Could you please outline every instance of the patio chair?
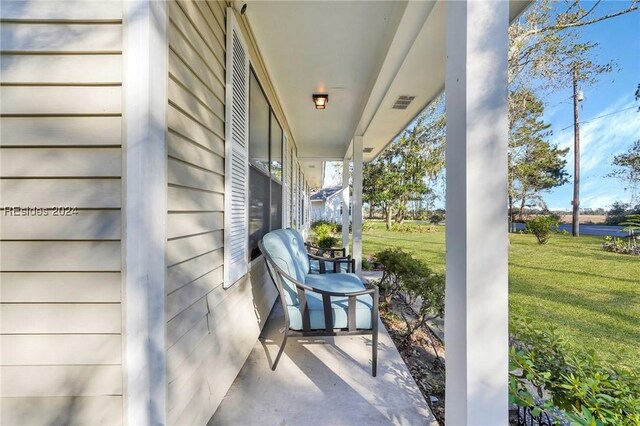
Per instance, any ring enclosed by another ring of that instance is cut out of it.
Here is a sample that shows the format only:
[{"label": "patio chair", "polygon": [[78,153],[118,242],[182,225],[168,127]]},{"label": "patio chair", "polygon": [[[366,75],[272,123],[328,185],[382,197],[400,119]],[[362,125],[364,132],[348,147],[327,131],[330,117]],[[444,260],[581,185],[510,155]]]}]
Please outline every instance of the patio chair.
[{"label": "patio chair", "polygon": [[303,243],[299,240],[294,229],[282,229],[267,233],[259,243],[259,247],[265,259],[269,273],[278,291],[284,312],[285,326],[281,331],[284,335],[277,355],[271,368],[275,370],[286,345],[288,337],[330,336],[349,335],[372,335],[372,377],[377,375],[377,358],[378,324],[379,319],[378,306],[379,295],[377,286],[364,285],[356,274],[339,272],[335,273],[313,274],[309,273],[309,256]]},{"label": "patio chair", "polygon": [[355,273],[355,261],[351,256],[346,254],[347,248],[324,248],[316,246],[303,239],[301,234],[293,228],[289,228],[295,234],[299,241],[302,241],[308,253],[311,255],[309,260],[310,266],[310,272],[315,273],[334,273],[336,272]]}]

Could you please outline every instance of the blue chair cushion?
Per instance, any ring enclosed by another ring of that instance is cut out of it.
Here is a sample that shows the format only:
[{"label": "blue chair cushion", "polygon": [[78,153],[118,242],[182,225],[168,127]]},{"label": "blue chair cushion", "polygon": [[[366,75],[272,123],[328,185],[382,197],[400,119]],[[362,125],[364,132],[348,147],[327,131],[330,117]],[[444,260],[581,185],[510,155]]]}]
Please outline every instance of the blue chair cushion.
[{"label": "blue chair cushion", "polygon": [[[306,276],[306,284],[318,289],[339,292],[350,292],[364,290],[364,286],[360,280],[355,274],[341,273],[314,275],[310,274]],[[310,321],[310,329],[315,330],[325,330],[324,309],[321,294],[307,291],[306,295]],[[356,329],[372,329],[372,313],[373,301],[370,295],[357,296],[356,303]],[[348,297],[332,297],[331,302],[333,318],[333,328],[348,328]],[[303,322],[299,304],[288,306],[290,321],[290,328],[294,330],[303,330]]]},{"label": "blue chair cushion", "polygon": [[358,276],[352,273],[336,273],[332,274],[307,274],[305,278],[305,283],[310,286],[321,290],[341,292],[348,292],[364,290],[364,285]]},{"label": "blue chair cushion", "polygon": [[[262,242],[263,248],[272,259],[276,265],[286,273],[300,282],[305,283],[305,276],[309,273],[307,260],[306,267],[300,263],[301,257],[308,258],[306,251],[303,246],[303,253],[300,253],[300,248],[294,234],[288,230],[279,229],[270,232],[264,236]],[[288,305],[294,305],[299,303],[298,298],[297,291],[294,284],[285,280],[283,287],[285,294],[285,298]],[[275,271],[271,271],[272,275],[275,279]]]},{"label": "blue chair cushion", "polygon": [[284,230],[292,239],[292,252],[295,256],[296,260],[299,262],[301,269],[305,271],[305,274],[309,272],[310,267],[307,249],[304,243],[304,240],[300,232],[292,228],[288,228]]}]

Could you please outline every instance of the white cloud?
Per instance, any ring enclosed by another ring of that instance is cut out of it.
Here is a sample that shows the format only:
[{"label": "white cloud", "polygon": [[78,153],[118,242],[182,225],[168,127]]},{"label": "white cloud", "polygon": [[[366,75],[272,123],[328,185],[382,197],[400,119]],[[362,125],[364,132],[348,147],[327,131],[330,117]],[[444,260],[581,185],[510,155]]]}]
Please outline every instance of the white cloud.
[{"label": "white cloud", "polygon": [[[597,169],[606,169],[605,175],[611,167],[611,161],[614,155],[626,150],[636,139],[640,138],[640,118],[636,110],[634,101],[627,100],[616,102],[598,113],[595,118],[580,126],[581,166],[581,172],[586,174]],[[564,131],[556,137],[552,138],[552,142],[563,148],[571,147],[571,151],[568,156],[568,166],[573,169],[573,131]]]},{"label": "white cloud", "polygon": [[[625,200],[629,198],[630,194],[624,191],[624,185],[618,180],[604,177],[612,171],[612,160],[614,156],[627,150],[635,140],[640,139],[640,115],[637,111],[637,103],[625,96],[609,106],[596,113],[591,117],[583,117],[588,121],[580,126],[581,146],[581,207],[608,207],[615,201]],[[569,179],[573,181],[573,132],[571,128],[563,131],[558,131],[555,136],[551,138],[551,142],[562,148],[571,148],[566,158],[567,162],[566,170],[570,174]],[[570,201],[571,197],[572,182],[552,191],[548,199],[551,205],[564,204],[564,200]],[[566,209],[571,208],[569,204],[560,208]]]}]

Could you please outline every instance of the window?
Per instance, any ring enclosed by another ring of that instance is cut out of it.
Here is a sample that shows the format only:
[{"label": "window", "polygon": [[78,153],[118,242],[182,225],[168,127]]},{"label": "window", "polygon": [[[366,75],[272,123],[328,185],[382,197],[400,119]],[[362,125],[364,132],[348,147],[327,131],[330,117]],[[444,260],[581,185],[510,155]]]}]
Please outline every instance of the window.
[{"label": "window", "polygon": [[271,127],[270,156],[270,168],[272,177],[281,184],[282,182],[282,155],[283,133],[282,129],[277,121],[275,115],[271,111],[270,122]]},{"label": "window", "polygon": [[267,100],[253,72],[250,72],[249,118],[249,146],[250,164],[255,168],[269,175],[269,148],[270,108]]},{"label": "window", "polygon": [[278,229],[282,228],[282,157],[283,133],[282,129],[272,111],[271,114],[270,164],[271,184],[271,229]]},{"label": "window", "polygon": [[259,256],[258,243],[263,236],[270,231],[282,227],[282,154],[283,132],[253,71],[251,71],[249,97],[249,198],[249,251],[251,260]]}]

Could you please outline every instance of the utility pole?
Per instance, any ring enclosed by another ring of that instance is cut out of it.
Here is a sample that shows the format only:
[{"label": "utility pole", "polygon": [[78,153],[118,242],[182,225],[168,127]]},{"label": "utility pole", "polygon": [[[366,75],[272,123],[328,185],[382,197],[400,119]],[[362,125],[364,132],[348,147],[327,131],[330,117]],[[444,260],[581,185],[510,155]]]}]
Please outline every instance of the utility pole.
[{"label": "utility pole", "polygon": [[579,219],[580,215],[579,208],[580,203],[579,198],[580,172],[580,146],[579,123],[579,111],[578,104],[583,100],[583,96],[582,92],[578,90],[578,65],[576,62],[573,66],[573,95],[574,117],[574,182],[572,206],[573,206],[572,225],[572,235],[575,237],[579,237]]}]

